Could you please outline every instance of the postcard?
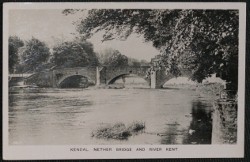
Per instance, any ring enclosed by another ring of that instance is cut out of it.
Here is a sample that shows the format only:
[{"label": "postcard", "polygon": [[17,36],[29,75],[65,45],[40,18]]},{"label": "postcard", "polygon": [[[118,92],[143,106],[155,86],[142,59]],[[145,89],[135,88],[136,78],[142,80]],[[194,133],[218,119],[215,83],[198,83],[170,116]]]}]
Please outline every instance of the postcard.
[{"label": "postcard", "polygon": [[239,158],[244,157],[245,62],[246,3],[214,3],[120,2],[83,2],[81,3],[4,3],[3,10],[3,158],[7,160],[54,159],[122,159],[173,158]]}]

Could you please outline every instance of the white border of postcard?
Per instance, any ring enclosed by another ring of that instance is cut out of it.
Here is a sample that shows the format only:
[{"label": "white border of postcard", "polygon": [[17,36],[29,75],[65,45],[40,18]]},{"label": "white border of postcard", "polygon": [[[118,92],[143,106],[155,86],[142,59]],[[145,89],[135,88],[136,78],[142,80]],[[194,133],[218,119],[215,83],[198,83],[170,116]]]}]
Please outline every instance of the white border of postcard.
[{"label": "white border of postcard", "polygon": [[[93,3],[89,2],[85,2],[81,3],[4,3],[3,8],[3,158],[8,160],[27,159],[119,159],[142,158],[229,158],[244,157],[244,128],[245,82],[245,43],[246,21],[246,3],[224,3],[220,2],[214,3],[172,3],[164,2],[154,3],[156,2],[146,3],[133,2],[127,3],[121,2],[117,3],[113,2],[97,2]],[[113,8],[160,9],[235,9],[239,10],[239,65],[238,110],[238,125],[237,144],[233,145],[76,145],[14,145],[9,145],[8,134],[8,32],[9,26],[8,17],[9,10],[14,9],[64,9],[66,8],[82,8],[86,9],[101,8],[111,9]],[[93,148],[112,148],[112,151],[93,151]],[[71,151],[72,148],[86,148],[90,151]],[[116,148],[131,148],[133,151],[115,151]],[[148,150],[153,147],[161,148],[163,151],[150,151]],[[145,148],[145,151],[141,152],[135,152],[135,148]],[[177,151],[169,151],[169,148],[177,148]]]}]

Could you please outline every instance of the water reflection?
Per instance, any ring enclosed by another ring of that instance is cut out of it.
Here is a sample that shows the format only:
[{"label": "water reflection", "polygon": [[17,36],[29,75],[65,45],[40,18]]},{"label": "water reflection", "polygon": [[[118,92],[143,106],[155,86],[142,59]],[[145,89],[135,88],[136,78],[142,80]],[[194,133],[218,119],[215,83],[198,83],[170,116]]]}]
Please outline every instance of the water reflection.
[{"label": "water reflection", "polygon": [[187,137],[186,136],[186,131],[180,130],[179,129],[180,124],[176,123],[174,124],[168,124],[166,130],[164,134],[157,134],[161,136],[162,136],[161,143],[162,144],[182,144],[183,142],[183,138]]},{"label": "water reflection", "polygon": [[195,100],[191,102],[192,107],[191,109],[191,113],[189,114],[184,115],[183,118],[189,118],[191,119],[190,124],[188,127],[183,129],[182,125],[176,122],[172,124],[166,124],[165,130],[164,133],[158,134],[156,135],[161,136],[161,144],[211,144],[212,123],[211,114],[211,107],[212,105],[205,100],[201,101],[197,100]]},{"label": "water reflection", "polygon": [[[21,144],[25,145],[44,144],[48,145],[53,144],[211,144],[211,108],[212,106],[209,101],[201,98],[193,91],[188,90],[162,89],[158,90],[146,89],[90,89],[41,89],[34,92],[23,92],[10,94],[9,99],[9,134],[10,144]],[[131,137],[125,141],[96,139],[91,137],[91,132],[103,124],[113,124],[121,122],[127,125],[135,121],[143,121],[146,125],[144,132]]]},{"label": "water reflection", "polygon": [[199,101],[196,101],[192,102],[192,110],[191,112],[192,116],[192,120],[190,124],[190,126],[187,138],[187,140],[183,142],[185,143],[190,144],[211,144],[212,128],[211,108],[211,105],[208,103]]}]

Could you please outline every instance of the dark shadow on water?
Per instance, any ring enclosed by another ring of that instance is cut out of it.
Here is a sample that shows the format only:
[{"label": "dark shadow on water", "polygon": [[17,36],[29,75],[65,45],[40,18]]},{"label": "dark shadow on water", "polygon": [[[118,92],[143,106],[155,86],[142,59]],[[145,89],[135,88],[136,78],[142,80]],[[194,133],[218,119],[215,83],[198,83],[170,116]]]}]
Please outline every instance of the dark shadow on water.
[{"label": "dark shadow on water", "polygon": [[192,104],[192,120],[190,124],[189,133],[186,140],[184,140],[184,143],[187,144],[211,144],[212,130],[212,126],[211,109],[211,105],[208,104],[210,103],[207,103],[199,101],[193,101]]},{"label": "dark shadow on water", "polygon": [[164,133],[156,135],[161,136],[161,144],[211,144],[212,128],[211,109],[211,105],[209,105],[209,103],[198,101],[193,101],[192,104],[191,114],[190,116],[192,119],[189,128],[185,129],[181,129],[181,125],[175,122],[176,123],[170,124],[166,124],[166,128]]},{"label": "dark shadow on water", "polygon": [[178,124],[170,124],[172,125],[167,125],[166,133],[162,134],[157,134],[158,136],[162,136],[161,140],[161,144],[176,144],[176,142],[178,134],[177,131],[178,133]]}]

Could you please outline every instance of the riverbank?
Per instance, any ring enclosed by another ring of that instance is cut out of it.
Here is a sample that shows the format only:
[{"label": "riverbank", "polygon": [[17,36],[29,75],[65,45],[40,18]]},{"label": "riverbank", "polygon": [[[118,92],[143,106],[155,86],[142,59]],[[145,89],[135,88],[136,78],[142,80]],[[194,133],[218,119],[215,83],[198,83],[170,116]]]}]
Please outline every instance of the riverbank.
[{"label": "riverbank", "polygon": [[237,143],[237,105],[238,105],[235,96],[231,96],[224,90],[224,86],[222,84],[216,83],[208,83],[208,84],[186,85],[185,84],[181,85],[173,85],[165,87],[166,88],[191,89],[196,91],[200,97],[209,98],[213,102],[212,119],[212,144],[233,144]]},{"label": "riverbank", "polygon": [[208,97],[215,100],[216,98],[217,100],[220,96],[221,91],[225,88],[224,87],[222,84],[218,83],[212,83],[204,84],[198,83],[196,84],[174,84],[166,85],[165,84],[164,89],[184,89],[193,90],[197,92],[201,97]]},{"label": "riverbank", "polygon": [[209,97],[214,100],[219,99],[220,97],[220,93],[224,90],[224,86],[222,84],[216,83],[210,83],[208,84],[198,84],[196,88],[196,90],[200,95],[205,97]]},{"label": "riverbank", "polygon": [[214,144],[233,144],[237,143],[237,102],[232,100],[216,100],[214,103],[213,122],[212,142]]},{"label": "riverbank", "polygon": [[212,136],[212,144],[233,144],[237,143],[237,119],[238,105],[235,96],[231,96],[224,90],[224,86],[219,84],[208,84],[204,85],[199,85],[196,90],[197,91],[202,95],[205,96],[210,96],[213,101],[213,110],[212,117],[213,121]]}]

